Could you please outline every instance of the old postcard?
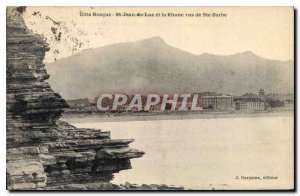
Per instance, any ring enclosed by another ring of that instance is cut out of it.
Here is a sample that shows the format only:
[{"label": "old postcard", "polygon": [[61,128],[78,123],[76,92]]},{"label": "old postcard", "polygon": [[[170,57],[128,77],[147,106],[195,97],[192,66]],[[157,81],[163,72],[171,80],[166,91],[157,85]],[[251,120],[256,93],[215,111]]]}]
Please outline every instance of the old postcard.
[{"label": "old postcard", "polygon": [[6,45],[6,120],[7,124],[6,135],[6,177],[8,190],[222,190],[294,190],[294,7],[7,7]]}]

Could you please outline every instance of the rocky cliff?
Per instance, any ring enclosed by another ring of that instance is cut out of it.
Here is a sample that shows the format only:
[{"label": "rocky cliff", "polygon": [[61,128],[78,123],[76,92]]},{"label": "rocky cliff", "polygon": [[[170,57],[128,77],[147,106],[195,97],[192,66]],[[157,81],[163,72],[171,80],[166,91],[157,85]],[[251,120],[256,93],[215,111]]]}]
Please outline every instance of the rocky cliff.
[{"label": "rocky cliff", "polygon": [[26,28],[22,17],[25,7],[9,7],[7,10],[7,33],[6,37],[7,43],[7,119],[7,189],[12,190],[45,189],[123,189],[119,186],[108,182],[113,178],[113,174],[122,170],[131,168],[130,159],[141,157],[143,152],[129,148],[129,144],[134,140],[114,140],[110,138],[110,133],[99,130],[85,129],[79,129],[59,120],[60,115],[67,106],[65,100],[58,94],[54,92],[46,81],[49,77],[44,67],[43,60],[45,53],[49,49],[47,45],[39,35],[36,35]]}]

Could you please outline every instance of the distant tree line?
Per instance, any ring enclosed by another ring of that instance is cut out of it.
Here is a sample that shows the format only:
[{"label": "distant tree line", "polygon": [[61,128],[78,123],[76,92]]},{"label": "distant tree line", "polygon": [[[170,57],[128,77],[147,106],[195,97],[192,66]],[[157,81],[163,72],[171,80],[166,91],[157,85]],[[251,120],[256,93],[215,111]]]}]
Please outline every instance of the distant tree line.
[{"label": "distant tree line", "polygon": [[271,98],[267,98],[266,101],[269,105],[271,108],[282,107],[284,107],[284,101],[279,100],[277,99]]}]

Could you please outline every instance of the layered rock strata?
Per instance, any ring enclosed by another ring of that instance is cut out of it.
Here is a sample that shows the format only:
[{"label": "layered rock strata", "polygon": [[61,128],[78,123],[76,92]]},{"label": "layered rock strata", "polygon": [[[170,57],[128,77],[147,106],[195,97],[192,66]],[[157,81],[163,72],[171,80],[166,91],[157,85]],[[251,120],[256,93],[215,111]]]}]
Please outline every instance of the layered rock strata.
[{"label": "layered rock strata", "polygon": [[110,138],[110,133],[92,129],[79,129],[59,120],[63,109],[67,107],[65,100],[57,93],[54,92],[46,81],[49,77],[44,67],[43,61],[45,54],[49,49],[47,45],[40,36],[32,33],[25,25],[22,15],[26,8],[22,7],[9,7],[7,10],[7,33],[6,37],[7,43],[7,88],[6,92],[7,96],[6,112],[7,124],[6,136],[7,150],[7,189],[11,190],[50,189],[68,189],[68,187],[84,187],[89,190],[88,184],[91,183],[99,189],[116,189],[121,186],[109,184],[109,181],[113,178],[113,174],[122,170],[131,168],[130,159],[141,157],[143,152],[129,148],[129,144],[134,140],[114,140]]}]

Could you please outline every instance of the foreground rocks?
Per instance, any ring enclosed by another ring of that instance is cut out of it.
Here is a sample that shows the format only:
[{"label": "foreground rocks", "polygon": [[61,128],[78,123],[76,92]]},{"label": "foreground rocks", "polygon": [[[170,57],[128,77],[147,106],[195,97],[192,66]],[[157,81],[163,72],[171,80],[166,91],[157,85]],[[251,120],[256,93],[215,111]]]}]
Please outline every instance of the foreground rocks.
[{"label": "foreground rocks", "polygon": [[64,122],[58,120],[64,108],[68,107],[65,101],[59,94],[54,92],[46,81],[49,77],[42,62],[46,52],[49,48],[39,35],[34,34],[26,28],[21,14],[27,9],[23,7],[9,7],[7,10],[7,62],[7,128],[6,132],[7,136],[7,189],[12,190],[32,190],[73,189],[85,190],[94,189],[111,189],[113,190],[122,189],[122,186],[114,185],[108,182],[112,180],[114,173],[131,168],[130,159],[141,157],[144,153],[140,151],[130,148],[129,145],[134,140],[114,140],[110,138],[110,133],[99,130],[87,129],[79,129]]},{"label": "foreground rocks", "polygon": [[149,185],[144,184],[142,185],[133,184],[126,182],[125,184],[117,185],[110,183],[97,183],[77,184],[72,184],[64,185],[56,187],[51,187],[46,190],[133,190],[131,191],[138,190],[136,191],[141,190],[145,191],[150,190],[184,190],[184,188],[183,187],[179,187],[163,185],[157,185],[153,184]]}]

